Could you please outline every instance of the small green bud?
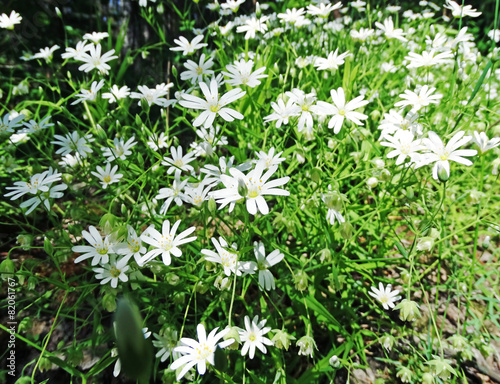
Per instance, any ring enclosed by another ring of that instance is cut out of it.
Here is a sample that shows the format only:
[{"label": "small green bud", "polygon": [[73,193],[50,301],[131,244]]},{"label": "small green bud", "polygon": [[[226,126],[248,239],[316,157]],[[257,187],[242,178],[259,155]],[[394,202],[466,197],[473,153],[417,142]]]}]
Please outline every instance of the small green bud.
[{"label": "small green bud", "polygon": [[181,292],[178,292],[174,295],[173,300],[174,304],[179,305],[185,303],[185,294]]},{"label": "small green bud", "polygon": [[445,168],[442,167],[438,165],[438,177],[441,182],[445,182],[448,181],[449,177],[449,175]]},{"label": "small green bud", "polygon": [[199,281],[196,285],[195,290],[196,288],[196,292],[200,294],[204,294],[208,291],[209,287],[210,286],[206,283],[202,281]]},{"label": "small green bud", "polygon": [[248,193],[248,188],[243,179],[239,178],[238,181],[238,194],[243,197],[246,197]]},{"label": "small green bud", "polygon": [[483,197],[484,199],[485,194],[481,192],[476,190],[471,190],[466,197],[466,201],[468,204],[472,204],[474,205],[479,204],[479,203]]},{"label": "small green bud", "polygon": [[164,12],[164,7],[163,3],[161,3],[157,6],[157,10],[158,14],[163,14]]},{"label": "small green bud", "polygon": [[44,249],[47,254],[47,255],[51,256],[53,255],[53,251],[54,249],[52,244],[50,240],[46,237],[44,239]]},{"label": "small green bud", "polygon": [[208,208],[209,212],[214,216],[217,210],[217,206],[214,198],[211,196],[209,199],[208,204]]},{"label": "small green bud", "polygon": [[342,237],[344,240],[348,240],[352,238],[353,228],[352,224],[349,223],[351,222],[345,222],[341,224],[340,225],[340,233]]},{"label": "small green bud", "polygon": [[379,119],[381,115],[380,111],[376,110],[373,110],[370,114],[370,116],[371,120],[375,121]]},{"label": "small green bud", "polygon": [[178,71],[176,67],[174,66],[171,67],[173,77],[176,78],[177,78],[178,74]]},{"label": "small green bud", "polygon": [[113,312],[116,310],[117,306],[116,301],[116,297],[114,294],[108,293],[104,295],[102,299],[102,304],[103,308],[109,312]]},{"label": "small green bud", "polygon": [[285,349],[287,352],[290,346],[292,341],[295,340],[295,336],[290,335],[284,331],[282,330],[276,329],[272,331],[276,333],[275,334],[271,340],[274,344],[275,347],[279,349]]},{"label": "small green bud", "polygon": [[27,283],[27,289],[30,290],[34,290],[38,282],[38,279],[33,275],[29,277]]},{"label": "small green bud", "polygon": [[40,371],[41,372],[52,369],[53,364],[49,359],[45,357],[41,357],[38,362],[38,368]]},{"label": "small green bud", "polygon": [[180,277],[177,275],[173,273],[168,273],[170,274],[167,274],[165,279],[169,284],[174,286],[178,284],[180,281]]},{"label": "small green bud", "polygon": [[378,179],[375,177],[370,177],[366,182],[368,186],[369,189],[375,188],[378,184]]},{"label": "small green bud", "polygon": [[15,265],[13,261],[8,258],[6,259],[0,263],[0,275],[2,280],[7,280],[8,278],[12,278],[14,275],[15,269]]},{"label": "small green bud", "polygon": [[302,270],[295,274],[294,279],[295,288],[300,291],[303,291],[307,289],[308,285],[308,277],[306,273]]},{"label": "small green bud", "polygon": [[317,183],[321,180],[322,172],[320,168],[316,167],[311,171],[311,179],[316,183]]},{"label": "small green bud", "polygon": [[233,343],[226,347],[227,349],[236,350],[238,349],[241,342],[239,334],[239,328],[235,326],[228,328],[230,329],[228,333],[223,337],[223,340],[235,339]]}]

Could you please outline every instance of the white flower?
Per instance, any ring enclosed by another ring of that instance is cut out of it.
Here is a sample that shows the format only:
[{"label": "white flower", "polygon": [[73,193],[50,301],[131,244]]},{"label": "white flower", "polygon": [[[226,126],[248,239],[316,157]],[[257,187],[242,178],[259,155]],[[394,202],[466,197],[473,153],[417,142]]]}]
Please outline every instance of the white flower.
[{"label": "white flower", "polygon": [[167,142],[168,138],[164,131],[159,134],[153,133],[148,139],[147,144],[152,150],[157,151],[161,148],[166,148],[168,144]]},{"label": "white flower", "polygon": [[[221,237],[219,237],[219,241],[214,237],[212,237],[211,240],[215,247],[217,251],[217,253],[211,250],[206,249],[202,249],[201,253],[205,255],[205,259],[208,261],[220,264],[223,266],[224,272],[228,277],[232,273],[237,275],[241,275],[241,262],[238,262],[238,255],[236,252],[232,252],[227,242]],[[234,243],[232,248],[236,251],[236,246]]]},{"label": "white flower", "polygon": [[240,61],[236,61],[232,64],[228,64],[226,68],[228,72],[221,71],[223,75],[230,78],[226,82],[234,86],[242,85],[246,85],[253,88],[262,83],[259,79],[268,77],[268,75],[262,73],[266,70],[266,67],[262,67],[253,72],[252,73],[252,69],[254,64],[253,60],[246,61],[242,58]]},{"label": "white flower", "polygon": [[33,55],[32,59],[44,59],[47,61],[45,62],[50,62],[52,60],[53,54],[54,51],[60,48],[58,45],[55,45],[51,47],[47,47],[40,49],[40,51],[34,55]]},{"label": "white flower", "polygon": [[220,205],[219,210],[231,203],[229,211],[231,212],[234,207],[234,203],[242,199],[246,199],[246,208],[250,214],[254,215],[259,211],[264,215],[269,213],[269,208],[264,198],[265,195],[276,195],[287,196],[291,193],[285,190],[276,188],[285,184],[291,179],[288,176],[270,181],[268,183],[269,178],[277,171],[278,166],[273,166],[262,176],[265,167],[264,163],[257,163],[255,168],[245,175],[239,170],[235,168],[231,168],[229,172],[231,176],[225,175],[221,175],[221,180],[226,188],[211,193]]},{"label": "white flower", "polygon": [[110,36],[109,35],[107,32],[93,32],[91,33],[87,33],[83,35],[83,39],[85,40],[89,40],[93,42],[95,44],[99,43],[99,41]]},{"label": "white flower", "polygon": [[416,122],[418,115],[410,111],[405,117],[395,110],[391,109],[388,113],[384,113],[384,118],[381,122],[378,128],[382,130],[380,140],[384,139],[387,135],[391,135],[400,130],[407,130],[418,136],[422,135],[422,126]]},{"label": "white flower", "polygon": [[276,128],[280,128],[282,124],[287,125],[290,117],[299,115],[299,111],[297,110],[296,105],[293,99],[289,99],[285,106],[285,101],[281,98],[277,100],[277,103],[271,101],[271,106],[274,111],[273,113],[263,118],[265,122],[273,121],[276,121]]},{"label": "white flower", "polygon": [[[199,172],[207,174],[203,182],[206,185],[215,185],[221,182],[221,175],[227,174],[228,170],[233,167],[234,160],[234,156],[231,156],[226,163],[226,158],[223,156],[219,158],[219,167],[210,164],[206,164]],[[235,167],[241,171],[249,170],[253,165],[249,162],[239,165]]]},{"label": "white flower", "polygon": [[275,148],[273,147],[269,149],[269,153],[267,153],[263,151],[257,152],[256,155],[259,159],[260,160],[254,160],[255,163],[259,162],[263,162],[265,165],[265,169],[269,169],[272,166],[278,165],[287,159],[284,157],[280,158],[279,156],[284,152],[282,151],[275,154]]},{"label": "white flower", "polygon": [[109,262],[101,264],[101,268],[94,268],[93,270],[96,274],[96,278],[101,280],[101,284],[106,284],[111,281],[111,287],[116,288],[118,284],[118,280],[124,282],[128,282],[128,277],[126,274],[130,267],[127,264],[127,259],[123,258],[118,261],[114,260],[113,256]]},{"label": "white flower", "polygon": [[487,36],[491,39],[495,41],[495,43],[496,43],[500,42],[500,30],[498,29],[492,29],[488,32]]},{"label": "white flower", "polygon": [[470,136],[466,136],[464,131],[457,132],[449,141],[445,146],[440,137],[435,132],[431,131],[428,134],[429,137],[423,139],[423,143],[430,152],[424,154],[425,158],[416,166],[419,167],[433,163],[435,163],[432,170],[434,179],[438,180],[438,171],[443,170],[445,171],[447,176],[450,177],[450,166],[449,161],[454,161],[467,166],[473,165],[470,160],[463,158],[463,156],[469,157],[477,154],[477,150],[465,149],[457,149],[469,142],[473,138]]},{"label": "white flower", "polygon": [[129,150],[136,145],[135,138],[133,135],[126,143],[123,138],[116,138],[113,140],[114,148],[103,148],[103,156],[106,157],[108,162],[112,162],[113,160],[118,159],[125,160],[127,156],[133,152]]},{"label": "white flower", "polygon": [[382,144],[380,145],[395,148],[387,154],[387,158],[392,158],[398,156],[395,164],[399,165],[403,163],[407,156],[410,156],[411,160],[414,161],[415,154],[419,151],[425,148],[421,143],[421,140],[414,140],[414,135],[411,131],[399,130],[395,132],[394,136],[384,136],[387,141],[379,143]]},{"label": "white flower", "polygon": [[174,371],[183,365],[183,367],[176,379],[179,381],[190,369],[196,365],[199,374],[202,375],[206,373],[207,363],[214,365],[214,354],[217,347],[224,348],[234,342],[234,339],[229,339],[219,343],[219,340],[223,338],[229,331],[229,329],[225,329],[217,333],[218,327],[212,330],[207,337],[205,327],[201,323],[197,327],[198,342],[197,340],[186,338],[180,338],[181,346],[175,348],[174,351],[183,354],[183,356],[177,359],[170,365],[170,369]]},{"label": "white flower", "polygon": [[173,200],[178,206],[182,206],[183,201],[186,201],[186,196],[182,192],[186,185],[188,181],[188,179],[181,182],[180,179],[180,175],[176,173],[174,181],[171,188],[161,188],[158,194],[154,199],[166,199],[166,200],[160,209],[159,213],[163,215],[167,213],[169,207]]},{"label": "white flower", "polygon": [[82,253],[84,254],[76,258],[74,262],[78,263],[89,258],[93,258],[91,264],[92,265],[103,264],[108,263],[109,259],[109,255],[115,253],[113,249],[108,235],[103,240],[97,229],[93,226],[89,226],[89,232],[83,230],[82,235],[84,238],[91,246],[73,246],[71,251],[78,253]]},{"label": "white flower", "polygon": [[462,6],[458,4],[454,1],[448,0],[446,0],[446,5],[445,3],[444,7],[450,9],[452,12],[452,16],[456,18],[459,18],[467,16],[474,17],[478,17],[483,13],[477,11],[476,9],[473,9],[471,5],[466,5],[462,7]]},{"label": "white flower", "polygon": [[221,6],[222,9],[229,9],[233,12],[236,13],[238,10],[239,6],[245,2],[245,0],[227,0],[227,2],[226,3],[222,3]]},{"label": "white flower", "polygon": [[192,188],[186,187],[185,190],[185,202],[189,203],[198,207],[201,207],[203,202],[207,200],[207,195],[212,187],[203,184],[205,183],[200,183],[196,188]]},{"label": "white flower", "polygon": [[103,79],[99,81],[100,82],[94,81],[91,85],[91,90],[81,89],[81,93],[74,96],[80,98],[70,104],[73,105],[86,101],[95,101],[97,97],[97,94],[104,84],[104,80]]},{"label": "white flower", "polygon": [[362,42],[364,42],[373,35],[375,31],[372,29],[362,28],[361,27],[359,31],[353,29],[350,31],[350,35],[354,40],[358,40]]},{"label": "white flower", "polygon": [[66,47],[65,52],[65,53],[61,54],[62,59],[67,59],[74,58],[72,59],[79,60],[82,56],[82,54],[88,51],[92,45],[93,44],[87,44],[86,40],[85,40],[78,42],[75,48],[70,47]]},{"label": "white flower", "polygon": [[295,88],[285,94],[296,104],[293,107],[293,114],[299,115],[298,128],[299,132],[305,131],[311,133],[313,128],[313,118],[312,113],[317,113],[316,106],[313,106],[313,104],[316,100],[316,94],[313,92],[307,94],[303,91],[297,88]]},{"label": "white flower", "polygon": [[116,249],[116,253],[123,255],[123,260],[128,261],[133,255],[136,262],[138,263],[140,259],[146,252],[146,247],[143,246],[140,238],[137,234],[134,228],[127,224],[128,237],[127,235],[127,243]]},{"label": "white flower", "polygon": [[183,156],[183,150],[181,146],[178,146],[177,149],[173,146],[170,147],[171,157],[164,157],[164,160],[162,161],[162,165],[169,166],[167,173],[171,175],[174,171],[178,172],[182,171],[189,172],[193,172],[194,169],[189,163],[194,160],[194,153],[190,152]]},{"label": "white flower", "polygon": [[334,10],[342,8],[342,4],[341,1],[340,1],[335,4],[332,4],[320,2],[320,3],[316,5],[310,4],[307,7],[307,13],[308,13],[313,16],[317,16],[325,18]]},{"label": "white flower", "polygon": [[5,187],[13,191],[3,195],[6,197],[12,196],[10,200],[15,200],[28,193],[34,196],[20,204],[21,208],[29,207],[25,214],[26,215],[30,214],[39,204],[43,202],[48,211],[50,209],[49,198],[59,198],[64,195],[60,192],[68,188],[66,184],[61,184],[52,186],[53,183],[61,180],[61,173],[57,173],[57,171],[49,167],[49,170],[36,174],[31,177],[29,182],[15,182],[13,187]]},{"label": "white flower", "polygon": [[208,128],[202,127],[196,129],[196,133],[204,142],[200,143],[195,142],[190,145],[194,150],[196,156],[212,156],[215,150],[217,145],[228,145],[227,137],[220,134],[220,126],[212,126]]},{"label": "white flower", "polygon": [[[141,92],[131,92],[130,98],[137,99],[142,99],[146,100],[149,106],[155,104],[161,107],[167,107],[173,103],[173,100],[168,100],[162,96],[168,95],[168,89],[173,87],[173,83],[163,84],[158,85],[153,89],[148,88],[147,86],[139,85],[137,89]],[[140,106],[140,101],[138,103]]]},{"label": "white flower", "polygon": [[299,349],[298,355],[308,356],[312,357],[314,352],[314,349],[318,349],[314,340],[311,336],[305,335],[297,341],[296,345],[300,348]]},{"label": "white flower", "polygon": [[454,55],[451,51],[447,51],[435,54],[435,49],[432,49],[428,52],[423,50],[422,54],[418,54],[414,52],[409,52],[405,59],[411,63],[407,65],[407,68],[430,67],[441,64],[451,61],[446,59],[452,59]]},{"label": "white flower", "polygon": [[61,156],[66,156],[74,151],[84,158],[89,154],[94,151],[87,145],[95,140],[90,134],[80,137],[78,131],[73,131],[73,132],[64,136],[58,135],[54,135],[54,139],[57,140],[50,143],[61,146],[55,153],[57,154],[61,154]]},{"label": "white flower", "polygon": [[479,149],[481,153],[485,153],[487,151],[500,145],[500,138],[496,137],[489,140],[485,132],[480,132],[474,131],[474,137],[472,140],[475,142]]},{"label": "white flower", "polygon": [[25,116],[21,114],[20,114],[15,117],[11,119],[11,114],[7,113],[0,120],[0,134],[1,134],[9,132],[14,132],[14,128],[20,127],[22,125],[21,121],[23,120]]},{"label": "white flower", "polygon": [[179,352],[174,352],[174,350],[179,344],[178,338],[178,334],[176,330],[168,327],[163,334],[163,337],[155,333],[152,335],[158,340],[153,340],[153,345],[161,350],[156,353],[155,357],[160,357],[160,361],[163,362],[167,360],[171,355],[173,359],[177,359],[181,356]]},{"label": "white flower", "polygon": [[118,100],[123,99],[130,95],[130,88],[127,86],[118,87],[117,85],[113,85],[109,90],[110,92],[103,93],[102,96],[103,99],[107,99],[110,104],[115,102]]},{"label": "white flower", "polygon": [[403,107],[410,105],[412,106],[412,111],[415,112],[426,106],[430,104],[438,104],[440,99],[444,96],[441,94],[433,94],[436,89],[435,87],[429,87],[428,85],[424,85],[420,90],[418,94],[415,92],[407,90],[402,94],[398,96],[405,100],[394,103],[396,107]]},{"label": "white flower", "polygon": [[286,9],[286,13],[280,13],[278,14],[278,18],[283,22],[289,23],[295,25],[296,27],[300,27],[311,23],[310,20],[306,19],[304,16],[305,10],[302,8],[298,9],[298,10],[295,8],[291,9]]},{"label": "white flower", "polygon": [[190,42],[184,37],[180,35],[179,39],[174,39],[174,42],[179,46],[170,48],[171,51],[183,51],[183,55],[187,55],[196,52],[194,51],[207,46],[208,44],[200,42],[204,39],[204,35],[198,35]]},{"label": "white flower", "polygon": [[385,289],[382,283],[379,283],[379,289],[372,286],[371,289],[374,292],[368,292],[368,294],[377,300],[382,304],[384,309],[387,310],[395,307],[395,302],[401,299],[401,296],[398,296],[399,292],[398,290],[392,290],[392,285],[389,283]]},{"label": "white flower", "polygon": [[96,167],[97,172],[92,171],[91,174],[95,176],[100,179],[103,189],[106,189],[108,185],[114,183],[118,183],[123,176],[123,174],[117,173],[118,169],[118,164],[111,168],[111,163],[108,162],[105,169],[99,166]]},{"label": "white flower", "polygon": [[83,51],[76,59],[85,63],[78,68],[80,71],[89,72],[94,69],[96,69],[103,74],[107,74],[111,68],[107,63],[108,62],[119,57],[114,55],[115,51],[112,49],[101,56],[101,52],[102,48],[100,44],[95,45],[90,45],[88,49],[89,53]]},{"label": "white flower", "polygon": [[245,24],[236,28],[238,33],[246,32],[245,36],[245,40],[252,39],[256,38],[256,32],[265,33],[268,28],[266,22],[268,20],[268,16],[263,16],[258,20],[254,15],[253,17],[245,20]]},{"label": "white flower", "polygon": [[232,89],[221,97],[219,97],[217,81],[213,78],[208,86],[204,81],[199,84],[205,98],[205,100],[199,97],[193,95],[187,94],[182,95],[183,100],[179,100],[179,104],[186,108],[205,110],[194,120],[193,125],[197,127],[203,124],[205,128],[211,127],[217,115],[219,115],[225,120],[230,122],[236,119],[243,119],[243,115],[235,110],[225,107],[226,105],[242,97],[247,93],[239,88]]},{"label": "white flower", "polygon": [[241,351],[241,355],[244,356],[249,352],[250,359],[253,359],[255,354],[255,349],[258,348],[263,354],[267,353],[267,349],[265,345],[272,346],[273,342],[263,335],[267,334],[271,329],[271,327],[264,327],[268,319],[264,319],[259,322],[259,318],[256,314],[251,323],[249,317],[245,316],[244,320],[245,324],[245,330],[239,330],[240,341],[245,343],[244,344]]},{"label": "white flower", "polygon": [[17,11],[12,10],[9,16],[8,15],[4,13],[0,15],[0,28],[9,29],[13,29],[15,25],[20,23],[22,19],[22,18],[19,13],[15,12]]},{"label": "white flower", "polygon": [[395,29],[392,17],[390,17],[384,20],[384,24],[378,23],[380,22],[375,22],[376,27],[383,31],[388,40],[394,38],[404,42],[408,41],[404,36],[405,34],[402,29]]},{"label": "white flower", "polygon": [[317,114],[333,115],[328,124],[328,128],[334,128],[334,133],[338,134],[343,126],[344,119],[351,121],[357,125],[363,126],[363,123],[359,120],[364,120],[368,118],[368,116],[354,110],[362,107],[369,103],[369,101],[364,99],[363,94],[346,103],[344,91],[342,87],[340,87],[336,90],[332,89],[330,93],[332,98],[333,104],[321,101],[318,101],[317,105],[314,110]]},{"label": "white flower", "polygon": [[[260,243],[254,242],[254,253],[257,261],[254,269],[258,271],[258,279],[260,288],[269,291],[275,289],[275,280],[273,275],[268,269],[280,262],[284,258],[284,254],[277,250],[272,251],[266,258],[264,245],[261,241]],[[245,272],[249,273],[248,271]]]},{"label": "white flower", "polygon": [[138,262],[139,266],[143,266],[157,256],[161,254],[163,263],[167,266],[171,264],[171,255],[179,258],[182,254],[182,252],[177,246],[196,240],[196,236],[185,238],[195,231],[195,227],[191,227],[177,235],[176,232],[182,220],[178,220],[170,229],[170,220],[164,220],[162,227],[162,234],[153,227],[149,227],[141,236],[142,241],[153,246],[153,249],[146,253]]},{"label": "white flower", "polygon": [[314,64],[314,66],[318,68],[318,70],[331,70],[338,69],[340,65],[344,64],[346,57],[350,55],[348,50],[338,56],[338,47],[334,52],[330,52],[327,58],[317,58]]},{"label": "white flower", "polygon": [[23,128],[22,133],[34,133],[47,128],[54,125],[53,123],[48,123],[48,121],[51,117],[52,116],[48,116],[38,123],[34,120],[30,120],[29,123],[23,123],[23,125],[27,128]]},{"label": "white flower", "polygon": [[191,60],[187,60],[187,61],[184,65],[188,70],[181,73],[181,80],[190,80],[192,84],[198,83],[202,81],[204,76],[210,76],[214,74],[214,71],[209,69],[214,65],[213,60],[210,56],[206,62],[205,61],[206,57],[204,53],[200,56],[199,63],[197,63]]}]

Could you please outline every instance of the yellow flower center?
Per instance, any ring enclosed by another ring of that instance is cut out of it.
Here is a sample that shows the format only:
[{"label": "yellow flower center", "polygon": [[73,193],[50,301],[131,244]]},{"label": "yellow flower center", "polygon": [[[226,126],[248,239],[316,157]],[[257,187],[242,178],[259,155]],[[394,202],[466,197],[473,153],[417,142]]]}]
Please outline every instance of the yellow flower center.
[{"label": "yellow flower center", "polygon": [[110,274],[113,278],[117,278],[121,274],[121,270],[116,268],[117,267],[111,267],[110,270]]}]

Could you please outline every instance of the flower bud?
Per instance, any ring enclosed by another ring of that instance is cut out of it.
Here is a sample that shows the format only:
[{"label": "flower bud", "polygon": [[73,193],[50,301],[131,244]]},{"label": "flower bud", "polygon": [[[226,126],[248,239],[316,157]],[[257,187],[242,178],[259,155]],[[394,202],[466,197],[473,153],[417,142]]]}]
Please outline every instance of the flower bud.
[{"label": "flower bud", "polygon": [[196,292],[200,294],[204,294],[208,291],[209,287],[209,285],[202,281],[199,281],[196,285],[195,290],[196,288]]},{"label": "flower bud", "polygon": [[299,339],[296,344],[299,349],[298,355],[310,356],[311,358],[313,355],[314,349],[317,349],[316,343],[312,337],[306,335]]},{"label": "flower bud", "polygon": [[378,179],[375,177],[370,177],[366,182],[370,190],[378,185]]},{"label": "flower bud", "polygon": [[353,231],[353,227],[351,223],[346,221],[346,222],[340,224],[340,232],[341,236],[344,240],[348,240],[351,239]]},{"label": "flower bud", "polygon": [[300,291],[303,291],[307,289],[308,285],[308,277],[306,273],[302,270],[295,274],[294,279],[295,288]]},{"label": "flower bud", "polygon": [[340,360],[339,360],[338,356],[334,355],[329,359],[329,365],[336,369],[340,368],[341,364]]},{"label": "flower bud", "polygon": [[458,334],[456,334],[448,338],[448,340],[451,343],[453,350],[455,353],[464,351],[467,346],[468,348],[468,341],[462,336]]},{"label": "flower bud", "polygon": [[370,118],[374,121],[378,120],[379,119],[381,115],[380,111],[376,110],[373,110],[370,114]]},{"label": "flower bud", "polygon": [[180,292],[176,292],[178,293],[174,294],[173,300],[174,304],[179,305],[185,303],[185,293]]},{"label": "flower bud", "polygon": [[6,259],[0,263],[0,275],[2,280],[7,280],[8,278],[12,278],[14,275],[15,269],[15,265],[13,261],[8,258]]},{"label": "flower bud", "polygon": [[248,188],[243,179],[239,178],[238,181],[238,194],[243,197],[246,197],[248,193]]},{"label": "flower bud", "polygon": [[311,179],[316,183],[317,183],[321,180],[322,170],[317,167],[316,167],[312,169],[311,174]]},{"label": "flower bud", "polygon": [[173,65],[171,68],[172,74],[174,78],[177,78],[178,74],[178,72],[177,68]]},{"label": "flower bud", "polygon": [[223,340],[235,339],[233,343],[226,347],[226,349],[236,350],[238,349],[241,342],[239,334],[239,328],[235,326],[231,327],[227,326],[226,329],[229,328],[229,332],[225,335],[224,334]]},{"label": "flower bud", "polygon": [[482,243],[482,247],[486,249],[487,248],[490,246],[490,236],[485,236],[485,238],[484,238]]},{"label": "flower bud", "polygon": [[442,182],[444,182],[448,181],[449,177],[449,175],[445,168],[439,165],[439,162],[437,166],[438,168],[438,172],[437,170],[439,180]]},{"label": "flower bud", "polygon": [[217,206],[214,198],[211,196],[208,201],[208,208],[209,212],[214,216],[217,210]]},{"label": "flower bud", "polygon": [[166,275],[165,279],[170,285],[174,286],[178,284],[180,280],[180,277],[177,275],[173,273],[170,273]]},{"label": "flower bud", "polygon": [[413,321],[418,318],[420,317],[419,305],[415,302],[407,299],[403,299],[393,310],[400,309],[400,313],[399,316],[402,321]]},{"label": "flower bud", "polygon": [[116,301],[116,297],[114,294],[108,293],[104,295],[102,299],[102,304],[103,308],[109,312],[113,312],[116,310],[117,306]]}]

